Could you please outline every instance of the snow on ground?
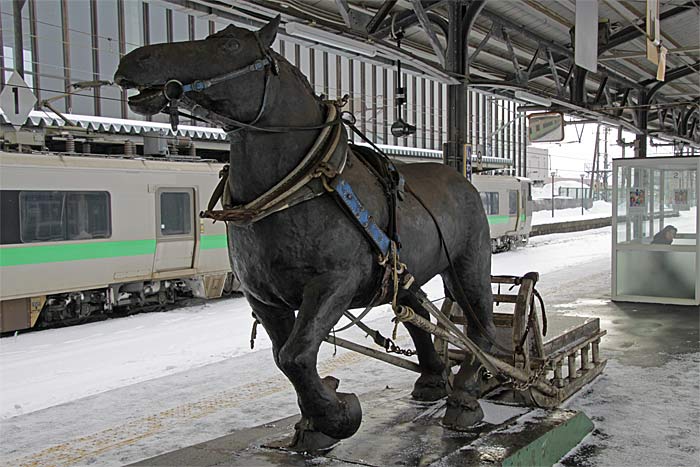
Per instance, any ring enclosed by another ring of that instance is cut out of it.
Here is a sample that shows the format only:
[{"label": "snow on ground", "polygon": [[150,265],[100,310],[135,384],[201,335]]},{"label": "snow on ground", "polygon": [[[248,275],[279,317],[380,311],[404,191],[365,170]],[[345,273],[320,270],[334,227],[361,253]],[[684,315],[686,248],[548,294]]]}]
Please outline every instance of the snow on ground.
[{"label": "snow on ground", "polygon": [[[153,313],[0,339],[0,460],[7,465],[121,465],[227,434],[232,430],[266,423],[298,412],[292,386],[273,364],[265,331],[259,331],[254,352],[249,349],[251,311],[243,298],[234,298],[194,305],[164,313]],[[622,359],[623,349],[604,350],[609,362],[604,375],[568,403],[569,408],[584,410],[596,423],[596,430],[562,464],[568,466],[696,465],[700,449],[699,376],[700,353],[689,353],[665,356],[663,363],[642,365]],[[493,274],[522,274],[533,270],[541,273],[540,290],[548,301],[549,313],[571,313],[585,305],[608,304],[610,227],[590,231],[534,237],[527,247],[493,256]],[[319,374],[339,376],[341,388],[361,394],[388,386],[410,388],[415,375],[345,350],[324,345],[319,355]],[[373,310],[365,321],[388,336],[392,332],[391,311],[385,306]],[[443,297],[442,282],[436,277],[424,287],[432,299]],[[363,343],[363,335],[354,328],[343,333],[343,337]],[[406,331],[399,326],[398,345],[411,346]]]},{"label": "snow on ground", "polygon": [[[552,183],[547,183],[540,187],[532,187],[532,195],[533,199],[552,199]],[[555,197],[559,197],[559,188],[570,188],[579,189],[582,187],[580,181],[568,180],[561,180],[559,181],[555,181],[554,186],[554,191]],[[584,182],[583,186],[584,190],[589,188],[589,184]]]},{"label": "snow on ground", "polygon": [[584,209],[584,214],[581,214],[581,208],[555,209],[553,218],[551,210],[547,210],[537,211],[533,213],[533,219],[532,224],[536,225],[590,219],[612,217],[612,203],[600,200],[596,200],[590,209]]},{"label": "snow on ground", "polygon": [[[568,403],[568,408],[582,410],[595,424],[596,428],[577,449],[562,461],[562,465],[579,467],[590,466],[597,455],[605,462],[598,465],[621,467],[651,466],[655,467],[700,465],[700,390],[700,353],[694,353],[671,356],[666,364],[658,367],[624,366],[608,352],[609,362],[605,372],[593,385],[584,390]],[[644,419],[648,423],[632,423]]]},{"label": "snow on ground", "polygon": [[[0,420],[124,386],[184,371],[238,356],[250,352],[251,310],[244,298],[219,300],[162,313],[150,313],[65,328],[22,334],[0,340]],[[543,274],[609,255],[610,229],[599,229],[581,233],[560,234],[532,238],[530,246],[505,254],[493,255],[492,274],[520,275],[536,270]],[[426,285],[425,290],[432,299],[444,297],[441,279],[437,277]],[[388,307],[379,307],[370,313],[368,321],[392,315]],[[271,344],[261,327],[256,342],[256,349],[268,349]]]}]

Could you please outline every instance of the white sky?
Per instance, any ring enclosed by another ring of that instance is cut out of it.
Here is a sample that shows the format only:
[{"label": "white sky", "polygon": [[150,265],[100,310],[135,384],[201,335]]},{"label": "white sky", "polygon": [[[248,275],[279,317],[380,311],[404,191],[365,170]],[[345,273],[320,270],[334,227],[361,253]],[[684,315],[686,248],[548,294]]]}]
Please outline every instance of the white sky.
[{"label": "white sky", "polygon": [[[582,124],[565,126],[565,136],[564,141],[557,143],[536,143],[532,146],[548,149],[551,159],[551,168],[558,172],[557,176],[575,178],[584,172],[584,164],[592,165],[595,140],[596,124]],[[614,158],[622,158],[622,148],[616,144],[617,134],[617,128],[609,127],[608,140],[608,156],[610,167]],[[647,152],[648,156],[673,155],[673,150],[672,146],[656,147],[648,143]],[[624,131],[622,136],[626,142],[631,142],[635,139],[632,133]],[[601,156],[604,152],[604,127],[601,127],[601,141],[600,146]],[[633,148],[627,147],[625,151],[625,157],[633,157]],[[654,144],[664,143],[658,139],[654,139]],[[579,133],[582,137],[579,144]],[[601,158],[601,170],[603,164]]]}]

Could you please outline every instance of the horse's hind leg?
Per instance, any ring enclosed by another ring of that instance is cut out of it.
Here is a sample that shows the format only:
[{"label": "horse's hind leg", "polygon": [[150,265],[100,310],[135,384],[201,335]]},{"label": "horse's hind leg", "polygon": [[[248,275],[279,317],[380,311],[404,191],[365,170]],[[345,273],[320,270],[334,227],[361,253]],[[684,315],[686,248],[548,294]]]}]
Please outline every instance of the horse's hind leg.
[{"label": "horse's hind leg", "polygon": [[280,367],[295,387],[302,415],[292,447],[299,450],[316,450],[328,447],[340,439],[352,436],[359,428],[362,416],[359,401],[354,394],[337,393],[338,380],[329,376],[321,380],[316,368],[319,346],[349,306],[355,291],[348,288],[354,281],[345,273],[329,273],[315,278],[305,286],[302,303],[292,331],[279,354]]},{"label": "horse's hind leg", "polygon": [[[415,345],[419,363],[421,370],[421,375],[414,384],[414,388],[411,395],[415,399],[421,401],[436,401],[447,395],[445,368],[443,363],[437,353],[431,335],[427,332],[409,323],[404,323]],[[430,321],[430,315],[412,296],[407,295],[400,298],[401,304],[410,306],[417,314]]]},{"label": "horse's hind leg", "polygon": [[[491,351],[490,339],[494,338],[495,330],[493,322],[493,299],[490,278],[490,250],[476,252],[473,258],[457,258],[454,262],[454,275],[450,272],[442,275],[447,289],[463,310],[468,320],[468,336],[481,348],[486,351]],[[479,371],[481,364],[476,358],[468,356],[466,360],[462,363],[453,383],[453,390],[449,397],[443,424],[455,429],[466,429],[483,419],[483,412],[477,400],[480,395]],[[468,310],[470,307],[481,326],[476,323]]]}]

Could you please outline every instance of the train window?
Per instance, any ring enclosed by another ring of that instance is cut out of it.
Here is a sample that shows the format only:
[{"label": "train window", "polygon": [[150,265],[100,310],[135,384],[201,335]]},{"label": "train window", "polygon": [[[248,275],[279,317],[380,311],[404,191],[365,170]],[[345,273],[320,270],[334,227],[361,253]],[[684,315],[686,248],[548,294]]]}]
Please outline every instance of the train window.
[{"label": "train window", "polygon": [[79,193],[69,193],[66,197],[66,235],[68,240],[88,239],[99,238],[107,238],[111,236],[109,197],[108,192],[81,192]]},{"label": "train window", "polygon": [[1,217],[0,226],[0,244],[17,244],[21,243],[20,233],[19,210],[19,190],[0,190],[0,213]]},{"label": "train window", "polygon": [[509,197],[509,215],[517,215],[518,213],[518,191],[516,190],[510,190],[508,191]]},{"label": "train window", "polygon": [[190,193],[186,192],[161,192],[160,197],[160,229],[162,235],[183,235],[190,234],[192,230],[192,216],[191,209],[192,203]]},{"label": "train window", "polygon": [[76,240],[107,238],[111,236],[111,221],[110,196],[108,192],[77,192],[55,191],[22,191],[19,195],[20,238],[23,243]]},{"label": "train window", "polygon": [[499,212],[499,192],[481,192],[480,194],[481,198],[485,211],[487,215],[497,215]]}]

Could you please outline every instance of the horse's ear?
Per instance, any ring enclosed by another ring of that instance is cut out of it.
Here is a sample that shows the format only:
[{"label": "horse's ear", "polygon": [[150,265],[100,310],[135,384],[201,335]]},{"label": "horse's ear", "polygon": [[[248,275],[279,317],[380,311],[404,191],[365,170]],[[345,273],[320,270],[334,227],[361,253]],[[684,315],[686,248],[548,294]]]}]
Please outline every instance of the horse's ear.
[{"label": "horse's ear", "polygon": [[258,31],[258,35],[262,43],[266,47],[271,47],[276,37],[281,18],[281,15],[277,15],[276,17],[271,20],[268,24],[264,26]]}]

